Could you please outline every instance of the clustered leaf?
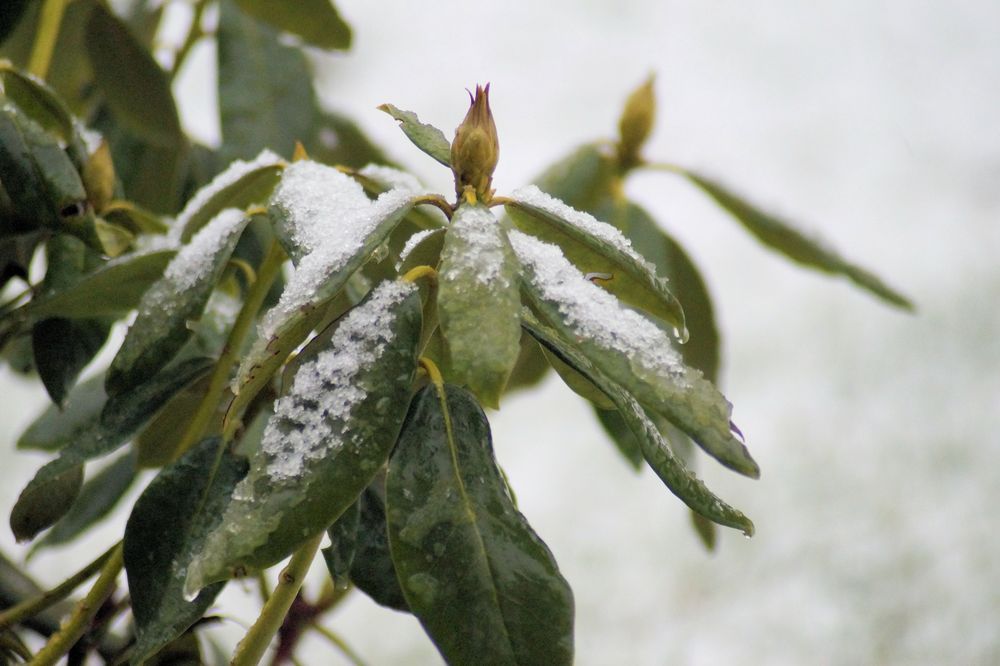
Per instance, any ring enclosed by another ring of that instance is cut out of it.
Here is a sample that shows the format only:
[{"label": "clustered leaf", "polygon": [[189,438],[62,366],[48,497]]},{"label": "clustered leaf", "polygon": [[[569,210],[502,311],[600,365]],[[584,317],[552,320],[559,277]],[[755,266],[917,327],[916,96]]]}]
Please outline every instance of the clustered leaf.
[{"label": "clustered leaf", "polygon": [[[689,179],[766,245],[807,266],[846,277],[891,304],[910,310],[911,302],[877,277],[701,174],[673,165],[649,163],[643,151],[657,115],[652,76],[630,96],[619,122],[617,141],[583,145],[527,186],[497,197],[491,179],[501,153],[486,86],[477,86],[453,140],[409,111],[382,104],[410,140],[454,175],[456,200],[426,190],[413,175],[393,167],[350,119],[320,108],[305,53],[293,43],[326,49],[347,49],[352,31],[329,1],[216,0],[221,146],[214,150],[191,141],[181,126],[170,84],[192,42],[202,35],[202,2],[173,71],[163,69],[151,52],[163,6],[141,2],[125,20],[104,2],[70,3],[46,82],[0,59],[0,288],[21,279],[29,288],[0,307],[0,359],[22,371],[36,370],[54,403],[23,432],[17,447],[54,453],[22,491],[9,517],[14,536],[42,548],[68,543],[118,507],[143,467],[160,468],[131,509],[122,545],[135,631],[131,661],[202,660],[194,633],[228,579],[272,566],[325,532],[331,543],[322,553],[337,594],[353,586],[384,606],[414,614],[449,664],[572,664],[574,596],[553,555],[522,514],[494,453],[485,407],[499,408],[507,392],[539,381],[550,367],[588,403],[629,466],[647,465],[691,511],[697,534],[711,549],[717,524],[753,535],[752,521],[709,490],[695,475],[697,448],[738,473],[755,478],[761,473],[732,418],[732,406],[719,390],[720,342],[710,290],[687,251],[641,207],[625,198],[623,181],[631,171],[657,165]],[[0,16],[2,49],[31,47],[42,17],[28,2],[14,2]],[[115,322],[136,313],[109,367],[89,370]],[[280,655],[288,653],[302,628],[294,612],[284,622]],[[43,279],[27,285],[35,251],[44,251]],[[3,633],[0,650],[21,655],[23,645]],[[90,462],[129,447],[94,474]]]}]

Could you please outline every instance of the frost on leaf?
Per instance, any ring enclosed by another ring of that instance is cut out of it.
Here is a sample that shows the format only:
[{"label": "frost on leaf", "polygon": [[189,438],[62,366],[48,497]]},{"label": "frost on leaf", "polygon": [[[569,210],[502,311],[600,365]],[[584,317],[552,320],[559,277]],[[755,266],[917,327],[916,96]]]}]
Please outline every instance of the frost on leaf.
[{"label": "frost on leaf", "polygon": [[248,221],[240,210],[226,209],[217,215],[193,237],[189,243],[183,246],[168,264],[162,276],[145,293],[139,303],[136,318],[127,333],[124,341],[109,370],[108,387],[111,392],[118,392],[136,384],[160,370],[184,344],[190,336],[189,322],[200,317],[228,259]]},{"label": "frost on leaf", "polygon": [[204,550],[192,565],[188,580],[188,591],[195,591],[206,583],[226,578],[232,566],[263,567],[281,559],[309,537],[326,528],[340,513],[352,504],[386,460],[403,419],[416,363],[416,349],[421,329],[421,303],[418,290],[411,282],[384,282],[342,319],[327,348],[297,370],[289,393],[277,401],[249,473],[235,489],[221,525],[207,540]]},{"label": "frost on leaf", "polygon": [[[249,205],[253,201],[214,201],[218,199],[229,199],[225,196],[227,190],[235,186],[242,180],[259,170],[279,167],[283,162],[282,158],[270,150],[264,150],[251,161],[235,160],[211,181],[197,191],[177,217],[171,228],[171,235],[177,240],[192,233],[191,226],[197,226],[196,220],[208,210],[211,217],[222,208],[231,206],[242,207]],[[213,211],[214,204],[219,204],[219,209]]]},{"label": "frost on leaf", "polygon": [[466,385],[488,406],[496,406],[520,351],[520,300],[517,263],[502,225],[488,208],[465,204],[456,211],[444,240],[440,268],[438,306],[442,330],[445,336],[451,366],[458,380]]},{"label": "frost on leaf", "polygon": [[559,248],[513,230],[509,236],[513,248],[522,265],[533,303],[551,325],[578,347],[592,362],[613,380],[629,390],[646,406],[662,414],[697,441],[708,453],[735,470],[756,477],[760,473],[745,447],[730,431],[731,405],[699,371],[685,365],[663,330],[638,313],[622,306],[614,297],[590,282],[563,255]]},{"label": "frost on leaf", "polygon": [[328,241],[337,242],[336,237],[351,233],[345,222],[364,215],[370,206],[370,202],[359,183],[336,169],[313,161],[303,160],[292,164],[286,169],[270,200],[269,211],[276,232],[289,256],[296,263]]}]

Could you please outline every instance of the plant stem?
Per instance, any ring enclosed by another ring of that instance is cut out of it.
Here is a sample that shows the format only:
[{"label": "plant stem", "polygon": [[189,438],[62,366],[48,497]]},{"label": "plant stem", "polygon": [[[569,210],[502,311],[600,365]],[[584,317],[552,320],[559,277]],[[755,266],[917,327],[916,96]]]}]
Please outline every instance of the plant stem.
[{"label": "plant stem", "polygon": [[59,631],[51,636],[48,642],[29,664],[33,666],[49,666],[55,664],[65,655],[87,630],[88,626],[104,602],[113,592],[117,577],[123,566],[123,559],[121,542],[112,549],[103,565],[100,575],[88,594],[77,606],[70,618],[63,624]]},{"label": "plant stem", "polygon": [[194,7],[191,25],[187,34],[185,40],[175,54],[169,75],[169,80],[173,82],[194,45],[204,34],[201,27],[203,14],[207,5],[206,0],[199,0]]},{"label": "plant stem", "polygon": [[341,637],[331,630],[316,622],[311,625],[313,629],[323,636],[331,643],[338,648],[345,657],[356,666],[366,666],[365,663],[358,654],[354,652],[346,642]]},{"label": "plant stem", "polygon": [[278,582],[256,621],[238,645],[230,666],[254,666],[258,664],[284,620],[286,615],[302,585],[311,563],[320,545],[324,533],[321,532],[296,551],[287,567],[279,575]]},{"label": "plant stem", "polygon": [[285,253],[277,242],[273,241],[261,265],[223,348],[222,353],[214,368],[206,394],[176,450],[177,458],[203,437],[208,426],[228,385],[231,370],[243,346],[244,341],[269,290],[285,259]]},{"label": "plant stem", "polygon": [[45,0],[42,8],[37,32],[28,63],[28,72],[43,79],[47,77],[59,32],[67,0]]},{"label": "plant stem", "polygon": [[7,609],[0,613],[0,629],[4,628],[19,622],[23,619],[34,615],[67,597],[76,588],[100,569],[112,554],[114,550],[120,546],[120,541],[77,572],[55,587],[32,598],[28,598],[14,606]]}]

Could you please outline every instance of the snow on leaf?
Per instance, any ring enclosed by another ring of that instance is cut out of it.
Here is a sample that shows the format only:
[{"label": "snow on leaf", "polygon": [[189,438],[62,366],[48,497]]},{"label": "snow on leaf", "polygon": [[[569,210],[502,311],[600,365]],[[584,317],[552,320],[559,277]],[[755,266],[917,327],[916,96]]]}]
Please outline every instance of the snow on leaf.
[{"label": "snow on leaf", "polygon": [[107,384],[111,393],[123,391],[160,370],[183,345],[190,336],[188,322],[199,318],[230,255],[248,221],[240,210],[226,208],[196,234],[189,243],[181,248],[167,266],[162,277],[145,292],[139,304],[137,314],[109,370]]},{"label": "snow on leaf", "polygon": [[642,315],[621,305],[614,297],[590,282],[565,258],[559,248],[513,230],[509,236],[513,248],[524,268],[523,276],[530,288],[526,291],[536,307],[554,327],[576,344],[583,353],[613,380],[630,390],[643,403],[663,415],[697,441],[707,452],[725,465],[750,476],[759,476],[759,470],[743,444],[730,433],[731,405],[699,371],[685,365],[664,331]]},{"label": "snow on leaf", "polygon": [[407,190],[416,194],[423,194],[427,190],[415,176],[407,172],[387,166],[375,164],[369,164],[358,171],[359,175],[379,184],[386,189],[398,189]]},{"label": "snow on leaf", "polygon": [[416,285],[400,280],[380,284],[341,320],[327,348],[297,370],[289,393],[277,401],[248,475],[236,488],[220,527],[208,539],[203,551],[191,566],[187,586],[189,593],[212,581],[225,579],[233,566],[262,567],[280,560],[309,537],[328,527],[355,500],[386,460],[404,418],[415,366],[421,326],[421,300]]}]

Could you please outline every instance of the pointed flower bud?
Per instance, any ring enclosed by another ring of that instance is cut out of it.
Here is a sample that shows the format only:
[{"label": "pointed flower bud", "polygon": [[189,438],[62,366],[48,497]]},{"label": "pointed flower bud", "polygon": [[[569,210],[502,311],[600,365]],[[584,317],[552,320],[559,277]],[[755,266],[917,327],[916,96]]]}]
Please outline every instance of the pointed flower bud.
[{"label": "pointed flower bud", "polygon": [[631,93],[626,102],[625,107],[619,121],[619,128],[620,140],[618,146],[618,156],[623,169],[628,169],[638,164],[641,160],[640,151],[651,132],[655,118],[656,104],[653,86],[654,78],[652,74],[642,85]]},{"label": "pointed flower bud", "polygon": [[474,97],[470,92],[471,105],[466,117],[456,130],[456,134],[451,146],[451,165],[455,178],[456,192],[460,199],[469,188],[480,199],[487,201],[492,197],[492,175],[498,162],[499,146],[497,131],[489,104],[489,83],[484,87],[477,86]]}]

